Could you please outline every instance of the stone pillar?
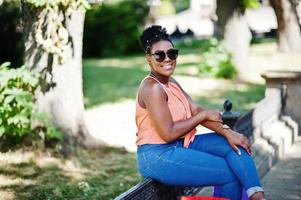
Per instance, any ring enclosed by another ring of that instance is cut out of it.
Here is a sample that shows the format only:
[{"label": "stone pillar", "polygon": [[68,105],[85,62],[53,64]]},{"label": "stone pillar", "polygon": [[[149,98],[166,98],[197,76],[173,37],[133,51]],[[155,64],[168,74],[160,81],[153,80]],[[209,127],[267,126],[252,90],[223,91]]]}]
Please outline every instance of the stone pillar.
[{"label": "stone pillar", "polygon": [[[298,123],[299,129],[300,130],[301,126],[301,72],[283,71],[268,71],[261,75],[266,81],[266,94],[268,94],[271,90],[276,89],[280,89],[282,94],[281,93],[282,99],[282,111],[281,111],[283,115],[289,115],[292,119]],[[299,133],[300,136],[300,131]]]}]

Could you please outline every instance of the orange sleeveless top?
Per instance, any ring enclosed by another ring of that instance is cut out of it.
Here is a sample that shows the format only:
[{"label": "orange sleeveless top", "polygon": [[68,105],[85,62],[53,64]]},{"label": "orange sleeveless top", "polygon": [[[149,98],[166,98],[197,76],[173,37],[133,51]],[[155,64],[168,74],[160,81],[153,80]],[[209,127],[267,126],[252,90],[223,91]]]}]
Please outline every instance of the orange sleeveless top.
[{"label": "orange sleeveless top", "polygon": [[[157,81],[162,87],[166,93],[168,97],[168,102],[167,102],[172,118],[174,122],[187,119],[191,117],[191,111],[189,103],[186,97],[182,91],[178,86],[178,85],[172,82],[168,82],[167,86],[161,83],[155,78],[151,76],[148,76],[143,79],[141,83],[147,78],[151,78]],[[151,144],[162,144],[167,143],[160,136],[152,123],[147,110],[139,105],[138,98],[138,94],[137,92],[136,103],[136,114],[137,136],[136,145]],[[189,143],[193,141],[196,131],[195,127],[194,129],[187,133],[184,137],[184,147],[188,147]]]}]

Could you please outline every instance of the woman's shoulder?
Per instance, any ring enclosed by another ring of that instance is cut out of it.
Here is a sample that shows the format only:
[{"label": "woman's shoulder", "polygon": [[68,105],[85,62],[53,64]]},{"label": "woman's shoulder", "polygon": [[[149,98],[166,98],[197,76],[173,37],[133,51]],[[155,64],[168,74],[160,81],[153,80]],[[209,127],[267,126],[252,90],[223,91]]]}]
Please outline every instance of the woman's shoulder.
[{"label": "woman's shoulder", "polygon": [[153,99],[164,98],[168,99],[167,95],[163,88],[163,87],[159,82],[152,78],[145,78],[141,83],[141,84],[138,91],[138,101],[141,107],[144,108],[145,108],[145,101],[153,101]]},{"label": "woman's shoulder", "polygon": [[164,91],[161,84],[156,80],[155,79],[150,77],[146,77],[142,82],[140,86],[140,87],[139,91],[141,92],[152,93],[156,92],[160,92]]}]

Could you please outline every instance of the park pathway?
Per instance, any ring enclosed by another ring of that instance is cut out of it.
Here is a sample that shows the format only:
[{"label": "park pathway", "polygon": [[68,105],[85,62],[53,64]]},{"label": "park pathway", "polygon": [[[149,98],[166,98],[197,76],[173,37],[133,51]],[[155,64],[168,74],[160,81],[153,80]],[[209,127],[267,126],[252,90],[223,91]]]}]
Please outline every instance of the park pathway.
[{"label": "park pathway", "polygon": [[265,190],[266,200],[301,200],[301,140],[290,147],[290,149],[286,153],[284,158],[278,161],[272,168],[264,177],[262,181],[263,186]]}]

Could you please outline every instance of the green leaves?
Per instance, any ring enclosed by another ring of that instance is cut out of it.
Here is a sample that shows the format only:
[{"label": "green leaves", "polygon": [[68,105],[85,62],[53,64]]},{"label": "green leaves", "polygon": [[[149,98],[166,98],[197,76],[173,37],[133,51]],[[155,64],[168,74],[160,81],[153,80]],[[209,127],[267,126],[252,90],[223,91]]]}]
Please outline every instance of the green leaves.
[{"label": "green leaves", "polygon": [[[35,91],[38,87],[38,76],[32,72],[28,71],[24,66],[16,69],[12,68],[9,68],[10,64],[11,63],[7,62],[0,65],[0,137],[6,135],[12,138],[19,139],[28,134],[38,134],[42,130],[43,130],[47,140],[53,138],[57,139],[61,139],[62,135],[50,122],[46,114],[40,113],[35,110]],[[33,122],[39,124],[38,128],[32,126]],[[39,118],[38,116],[44,116]]]},{"label": "green leaves", "polygon": [[236,69],[232,61],[232,57],[230,53],[226,50],[225,46],[215,38],[212,38],[208,40],[207,49],[204,49],[202,55],[202,60],[200,64],[199,65],[199,72],[202,74],[208,74],[212,75],[217,78],[223,78],[230,79],[234,77],[237,73]]},{"label": "green leaves", "polygon": [[19,138],[31,132],[31,113],[34,107],[34,92],[38,85],[38,81],[36,76],[25,70],[24,66],[17,69],[11,69],[7,67],[11,64],[7,62],[1,65],[0,68],[1,75],[0,76],[0,116],[1,120],[0,127],[0,137],[7,134],[14,137]]},{"label": "green leaves", "polygon": [[54,139],[61,140],[63,138],[63,134],[58,128],[53,125],[49,119],[48,115],[45,113],[38,112],[34,112],[33,114],[32,112],[32,119],[38,121],[44,125],[44,135],[46,140]]},{"label": "green leaves", "polygon": [[244,8],[251,8],[255,9],[260,7],[261,4],[260,4],[258,0],[242,0],[242,4]]}]

